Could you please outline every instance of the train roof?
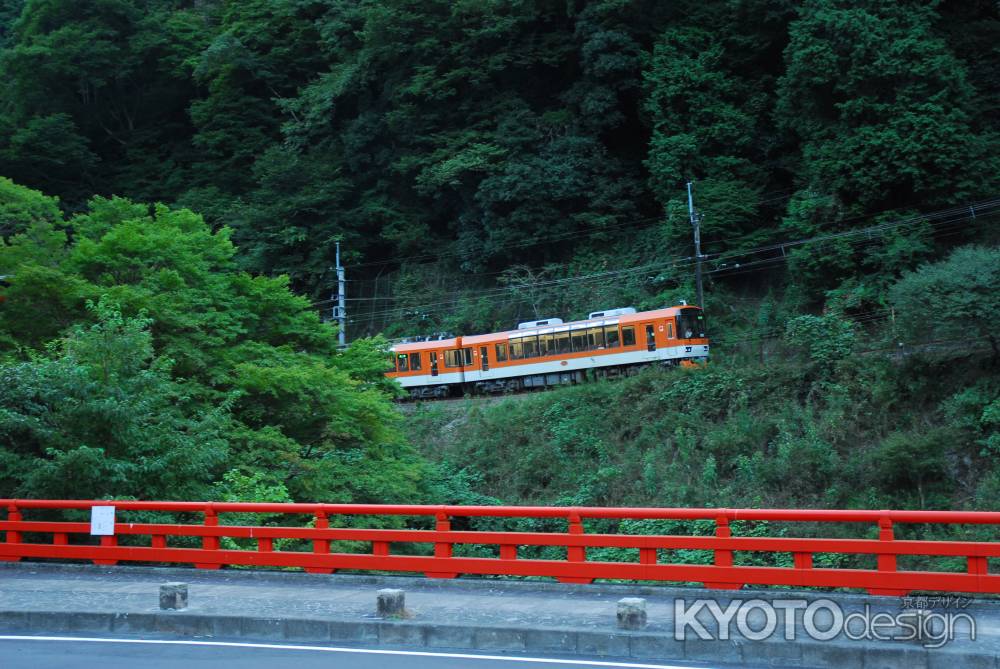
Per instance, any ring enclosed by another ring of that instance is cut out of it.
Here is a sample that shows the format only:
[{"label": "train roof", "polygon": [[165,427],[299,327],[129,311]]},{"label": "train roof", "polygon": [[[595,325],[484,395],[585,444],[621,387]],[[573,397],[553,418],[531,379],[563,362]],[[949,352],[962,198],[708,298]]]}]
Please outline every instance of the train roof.
[{"label": "train roof", "polygon": [[391,350],[397,352],[411,352],[429,350],[438,350],[458,347],[458,338],[449,338],[449,339],[414,342],[402,343],[392,346]]},{"label": "train roof", "polygon": [[685,306],[678,306],[630,314],[626,314],[605,318],[585,319],[558,324],[479,335],[475,335],[461,338],[462,345],[505,340],[522,336],[527,336],[607,325],[617,324],[621,323],[626,324],[676,315]]},{"label": "train roof", "polygon": [[692,305],[680,305],[632,314],[625,314],[608,318],[586,319],[559,324],[519,330],[512,330],[440,340],[406,343],[394,345],[391,349],[395,352],[410,352],[459,348],[459,339],[462,346],[505,341],[511,338],[577,329],[589,326],[611,325],[620,323],[626,324],[673,316],[685,308],[699,308]]}]

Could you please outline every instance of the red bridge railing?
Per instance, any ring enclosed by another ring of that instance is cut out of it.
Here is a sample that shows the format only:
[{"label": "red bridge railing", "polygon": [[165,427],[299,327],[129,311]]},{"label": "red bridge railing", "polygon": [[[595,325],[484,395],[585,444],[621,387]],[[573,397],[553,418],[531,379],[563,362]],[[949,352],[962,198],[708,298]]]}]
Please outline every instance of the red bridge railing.
[{"label": "red bridge railing", "polygon": [[[862,588],[875,595],[901,595],[913,591],[1000,593],[1000,574],[990,574],[988,559],[1000,557],[1000,542],[903,540],[894,537],[894,527],[904,524],[1000,526],[1000,512],[548,507],[366,505],[50,500],[0,500],[7,517],[1,521],[0,561],[40,558],[88,560],[108,566],[123,561],[190,564],[203,569],[216,569],[224,565],[299,567],[315,574],[354,569],[422,573],[434,578],[452,578],[461,574],[553,577],[563,582],[588,583],[596,579],[697,582],[714,589],[737,589],[745,584],[811,587]],[[877,528],[878,538],[733,537],[733,521],[809,523],[822,527],[851,523]],[[713,521],[714,536],[587,533],[583,522],[605,519]],[[557,518],[566,521],[566,532],[453,531],[453,518]],[[112,536],[90,537],[90,523],[24,518],[107,505],[114,506],[118,515]],[[426,517],[435,529],[385,529],[330,526],[332,520],[348,516],[385,518],[389,516]],[[910,571],[896,568],[899,556],[965,558],[965,571]],[[875,556],[875,569],[820,568],[813,565],[813,555],[827,553]],[[220,524],[220,516],[235,513],[280,515],[300,522],[282,526]],[[739,566],[733,555],[744,552],[792,554],[792,567]],[[712,565],[662,563],[660,550],[701,550],[713,552]],[[201,523],[124,522],[121,516],[138,511],[172,513]],[[588,561],[587,550],[595,548],[636,549],[635,562]],[[565,559],[527,559],[519,555],[519,546],[565,548]],[[455,546],[492,546],[496,557],[466,557],[453,554]],[[331,552],[331,542],[369,542],[370,553]],[[276,539],[311,541],[311,552],[275,550]],[[224,537],[242,541],[247,548],[219,546]],[[423,544],[426,555],[415,554]]]}]

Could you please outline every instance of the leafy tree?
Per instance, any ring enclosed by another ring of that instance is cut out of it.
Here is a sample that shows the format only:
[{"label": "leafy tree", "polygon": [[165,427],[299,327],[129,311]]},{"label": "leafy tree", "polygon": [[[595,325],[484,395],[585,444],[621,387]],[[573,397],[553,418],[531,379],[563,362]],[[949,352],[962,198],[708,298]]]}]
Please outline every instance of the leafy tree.
[{"label": "leafy tree", "polygon": [[22,232],[32,224],[43,222],[54,224],[61,220],[62,215],[56,198],[47,197],[39,192],[19,185],[4,177],[0,176],[0,234],[5,240],[17,233]]},{"label": "leafy tree", "polygon": [[56,192],[73,207],[80,205],[95,190],[102,193],[119,189],[139,197],[161,197],[172,192],[189,148],[190,123],[185,108],[194,91],[187,62],[205,38],[205,22],[200,10],[172,0],[138,3],[127,0],[98,0],[82,3],[65,0],[27,0],[0,57],[5,101],[0,123],[8,132],[0,133],[0,171],[32,185]]},{"label": "leafy tree", "polygon": [[998,139],[993,129],[978,126],[974,88],[969,84],[966,67],[935,32],[934,8],[923,3],[847,2],[843,0],[809,0],[789,28],[790,41],[786,50],[786,69],[779,83],[776,113],[781,124],[801,140],[803,182],[822,192],[834,193],[856,213],[919,205],[933,206],[983,194],[996,173],[991,148]]},{"label": "leafy tree", "polygon": [[25,361],[0,364],[2,406],[0,413],[0,495],[50,498],[99,498],[113,496],[178,499],[202,498],[226,457],[227,408],[210,409],[192,402],[187,385],[171,379],[168,359],[154,358],[150,321],[142,317],[126,318],[108,299],[90,307],[97,321],[89,327],[77,325],[46,354]]},{"label": "leafy tree", "polygon": [[[232,420],[223,436],[230,448],[232,464],[267,471],[274,485],[282,484],[298,499],[415,500],[422,494],[422,466],[418,457],[404,446],[388,396],[397,389],[384,379],[384,344],[363,341],[350,353],[337,353],[336,330],[321,321],[308,301],[289,292],[287,278],[253,277],[239,270],[227,228],[212,232],[201,217],[189,211],[137,204],[121,198],[94,198],[88,211],[70,218],[71,240],[49,221],[24,222],[25,230],[0,249],[0,266],[16,276],[0,314],[0,332],[10,347],[38,348],[67,328],[92,319],[84,301],[106,295],[127,314],[146,314],[150,319],[151,346],[158,357],[171,360],[170,371],[197,407],[232,406]],[[38,319],[47,310],[51,318]]]},{"label": "leafy tree", "polygon": [[788,342],[807,351],[810,359],[821,366],[828,367],[851,354],[855,338],[853,323],[834,314],[821,316],[805,315],[794,318],[786,324],[785,337]]},{"label": "leafy tree", "polygon": [[958,248],[945,260],[924,265],[915,271],[906,274],[890,289],[890,296],[901,331],[914,340],[943,339],[956,342],[960,351],[978,340],[989,341],[995,359],[1000,359],[1000,261],[1000,249],[974,246]]}]

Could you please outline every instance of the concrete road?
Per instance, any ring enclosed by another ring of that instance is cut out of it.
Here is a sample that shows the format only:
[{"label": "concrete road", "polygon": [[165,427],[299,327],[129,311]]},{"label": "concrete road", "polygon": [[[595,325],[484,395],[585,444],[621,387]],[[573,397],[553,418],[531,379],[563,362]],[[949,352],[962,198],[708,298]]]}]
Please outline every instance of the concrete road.
[{"label": "concrete road", "polygon": [[0,635],[0,666],[4,669],[135,669],[188,669],[238,667],[242,669],[275,669],[292,666],[296,669],[610,669],[722,669],[717,665],[669,664],[623,660],[540,657],[516,655],[484,655],[401,649],[397,650],[195,640],[33,636]]}]

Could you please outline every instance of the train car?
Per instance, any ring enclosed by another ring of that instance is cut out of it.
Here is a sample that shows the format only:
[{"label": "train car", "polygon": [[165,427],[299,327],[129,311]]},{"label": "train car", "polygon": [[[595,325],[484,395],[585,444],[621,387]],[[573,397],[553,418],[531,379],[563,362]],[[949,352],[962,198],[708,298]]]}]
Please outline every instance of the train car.
[{"label": "train car", "polygon": [[703,312],[699,307],[680,305],[646,312],[638,312],[632,307],[590,313],[589,319],[566,323],[556,318],[521,323],[516,330],[487,334],[395,344],[392,348],[391,367],[387,374],[408,390],[412,398],[446,397],[454,393],[493,393],[581,382],[588,378],[603,378],[634,374],[642,366],[657,363],[671,365],[705,362],[710,351]]}]

